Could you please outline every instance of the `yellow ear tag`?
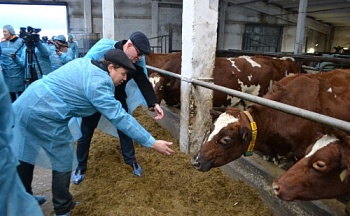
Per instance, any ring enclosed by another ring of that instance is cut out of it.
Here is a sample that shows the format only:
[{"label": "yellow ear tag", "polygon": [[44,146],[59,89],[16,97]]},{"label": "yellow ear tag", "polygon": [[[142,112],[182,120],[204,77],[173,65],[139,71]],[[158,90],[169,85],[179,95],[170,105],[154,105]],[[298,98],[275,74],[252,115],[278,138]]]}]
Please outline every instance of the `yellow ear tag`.
[{"label": "yellow ear tag", "polygon": [[344,169],[340,174],[340,180],[343,182],[346,176],[347,169]]},{"label": "yellow ear tag", "polygon": [[171,82],[169,82],[165,85],[168,87],[171,86]]}]

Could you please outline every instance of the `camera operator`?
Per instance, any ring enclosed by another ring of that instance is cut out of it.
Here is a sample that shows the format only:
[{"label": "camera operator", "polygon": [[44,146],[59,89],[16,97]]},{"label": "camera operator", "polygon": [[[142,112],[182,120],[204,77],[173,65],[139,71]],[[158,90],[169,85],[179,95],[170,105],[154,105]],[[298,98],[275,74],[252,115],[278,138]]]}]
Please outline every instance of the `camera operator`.
[{"label": "camera operator", "polygon": [[4,25],[3,28],[3,32],[4,38],[1,40],[0,45],[2,51],[2,55],[0,57],[0,62],[3,72],[4,78],[9,90],[12,102],[14,102],[20,94],[24,91],[25,87],[25,67],[22,54],[23,54],[22,50],[24,47],[23,42],[15,33],[14,28],[10,25]]},{"label": "camera operator", "polygon": [[65,36],[61,35],[57,35],[59,36],[54,37],[54,46],[50,46],[50,58],[52,69],[55,70],[57,69],[68,62],[74,59],[74,54],[70,48],[68,46]]},{"label": "camera operator", "polygon": [[[32,36],[33,43],[31,43],[28,45],[26,44],[26,50],[25,48],[24,51],[25,55],[29,55],[33,54],[33,65],[37,74],[38,79],[42,78],[42,75],[46,75],[52,72],[52,68],[50,58],[49,59],[50,54],[50,50],[48,46],[41,40],[40,41],[40,36],[37,34],[35,32]],[[34,48],[34,51],[29,51],[29,50],[33,48]],[[28,47],[30,49],[28,50],[27,49]]]}]

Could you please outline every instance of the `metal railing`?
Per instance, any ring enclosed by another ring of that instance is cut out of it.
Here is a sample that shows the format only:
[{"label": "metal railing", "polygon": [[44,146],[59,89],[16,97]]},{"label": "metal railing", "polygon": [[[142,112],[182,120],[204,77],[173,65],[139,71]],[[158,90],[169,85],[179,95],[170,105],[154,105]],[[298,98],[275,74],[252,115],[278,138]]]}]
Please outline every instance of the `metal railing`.
[{"label": "metal railing", "polygon": [[180,79],[183,81],[214,90],[222,92],[240,98],[272,108],[296,116],[329,126],[331,126],[345,131],[350,133],[350,122],[345,121],[327,116],[322,114],[317,113],[278,102],[270,100],[260,97],[252,95],[235,90],[213,84],[182,76],[178,74],[147,65],[146,66],[147,68],[158,72],[164,74]]}]

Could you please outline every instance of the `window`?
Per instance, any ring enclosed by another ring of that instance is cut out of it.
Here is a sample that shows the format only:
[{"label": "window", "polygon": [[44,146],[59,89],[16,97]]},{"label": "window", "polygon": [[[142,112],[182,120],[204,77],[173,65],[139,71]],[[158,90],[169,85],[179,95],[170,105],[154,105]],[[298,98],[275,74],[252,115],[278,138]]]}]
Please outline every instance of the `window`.
[{"label": "window", "polygon": [[2,29],[3,26],[8,24],[12,25],[18,35],[21,27],[26,27],[30,26],[34,28],[40,28],[41,30],[39,33],[41,37],[44,36],[48,36],[49,39],[53,36],[62,35],[67,36],[68,25],[67,24],[67,5],[62,3],[60,4],[42,4],[14,3],[10,3],[6,4],[2,3],[0,5],[0,28]]}]

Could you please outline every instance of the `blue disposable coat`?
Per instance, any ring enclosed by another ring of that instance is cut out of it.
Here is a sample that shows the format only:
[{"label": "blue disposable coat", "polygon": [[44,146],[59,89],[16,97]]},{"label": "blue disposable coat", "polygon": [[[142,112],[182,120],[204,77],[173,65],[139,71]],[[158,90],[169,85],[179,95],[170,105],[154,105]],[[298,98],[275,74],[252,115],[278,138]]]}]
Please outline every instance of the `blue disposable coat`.
[{"label": "blue disposable coat", "polygon": [[79,52],[78,45],[76,41],[71,41],[73,42],[68,42],[68,45],[71,50],[72,50],[73,54],[73,59],[80,57],[79,56]]},{"label": "blue disposable coat", "polygon": [[53,170],[64,172],[73,170],[76,166],[73,162],[75,154],[73,138],[67,124],[72,117],[82,117],[89,116],[98,111],[103,115],[116,127],[145,147],[150,147],[154,144],[155,140],[136,120],[123,109],[120,103],[114,97],[114,85],[108,73],[92,64],[89,59],[79,58],[68,63],[39,80],[31,84],[26,90],[13,104],[16,120],[16,125],[14,129],[16,142],[15,151],[19,159],[31,164],[36,164],[45,167],[50,167],[50,163]]},{"label": "blue disposable coat", "polygon": [[[24,59],[22,50],[24,47],[24,41],[20,38],[9,41],[4,41],[0,42],[1,50],[2,48],[2,53],[0,56],[0,63],[2,67],[4,78],[10,92],[24,91],[25,85],[24,86],[25,76]],[[16,56],[14,59],[10,56],[17,51]]]},{"label": "blue disposable coat", "polygon": [[[129,81],[128,82],[125,90],[127,95],[126,102],[128,106],[128,110],[130,114],[131,113],[140,105],[148,106],[147,105],[146,101],[144,98],[135,81],[133,79]],[[115,46],[116,41],[110,39],[104,38],[103,38],[97,42],[88,52],[84,57],[84,58],[97,60],[97,61],[101,60],[104,56],[105,52],[106,54],[110,49],[114,49],[114,44]],[[143,56],[140,60],[135,63],[135,64],[140,66],[144,68],[144,72],[146,75],[148,74],[145,61],[145,57]]]},{"label": "blue disposable coat", "polygon": [[[23,50],[23,55],[21,56],[25,56],[25,61],[29,63],[29,55],[33,55],[32,58],[32,65],[35,69],[37,73],[39,79],[43,76],[41,75],[46,75],[52,72],[52,68],[50,58],[49,59],[50,53],[50,49],[47,44],[45,44],[41,42],[36,42],[35,45],[34,49],[34,53],[30,52],[26,46]],[[27,67],[28,67],[27,71],[29,71],[29,69],[30,65],[28,63]],[[41,68],[41,73],[40,71]]]},{"label": "blue disposable coat", "polygon": [[70,48],[68,48],[66,53],[64,52],[63,51],[60,57],[56,52],[56,47],[54,46],[49,46],[50,50],[50,55],[49,57],[51,62],[51,66],[53,71],[57,69],[63,65],[74,59],[74,54]]},{"label": "blue disposable coat", "polygon": [[12,129],[14,122],[13,114],[11,104],[11,100],[2,73],[0,73],[0,157],[0,207],[0,215],[5,216],[16,216],[20,215],[37,216],[42,216],[43,214],[37,200],[31,195],[27,193],[18,175],[16,168],[18,161],[14,155],[10,147],[13,143],[13,133]]}]

